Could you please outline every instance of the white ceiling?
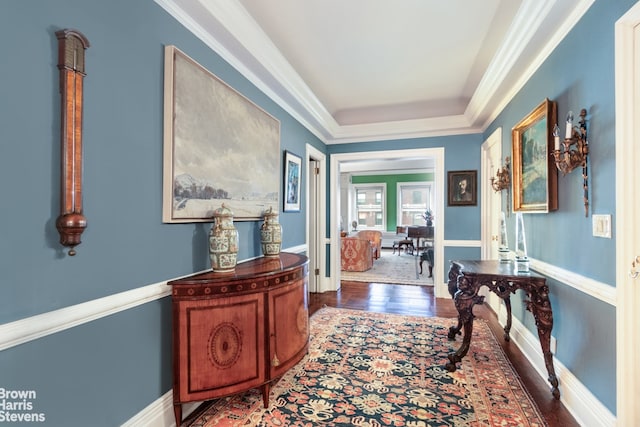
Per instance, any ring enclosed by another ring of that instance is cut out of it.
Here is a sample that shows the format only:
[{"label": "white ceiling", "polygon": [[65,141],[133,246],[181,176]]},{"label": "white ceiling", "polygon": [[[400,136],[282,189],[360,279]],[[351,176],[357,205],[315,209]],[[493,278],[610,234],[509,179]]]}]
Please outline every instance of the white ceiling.
[{"label": "white ceiling", "polygon": [[595,0],[217,0],[155,0],[164,8],[246,77],[327,144],[482,132]]}]

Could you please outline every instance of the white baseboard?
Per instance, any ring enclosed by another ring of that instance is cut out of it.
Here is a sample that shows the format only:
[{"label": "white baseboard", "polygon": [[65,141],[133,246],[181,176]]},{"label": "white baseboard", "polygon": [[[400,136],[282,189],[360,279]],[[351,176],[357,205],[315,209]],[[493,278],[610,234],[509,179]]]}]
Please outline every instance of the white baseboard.
[{"label": "white baseboard", "polygon": [[[173,408],[173,396],[171,390],[159,398],[146,407],[135,416],[122,425],[121,427],[174,427],[176,426]],[[203,402],[192,402],[194,403],[183,404],[182,415],[183,420],[197,408]]]},{"label": "white baseboard", "polygon": [[[554,367],[559,384],[562,402],[580,425],[611,427],[616,425],[616,418],[567,368],[554,357]],[[510,333],[511,341],[519,348],[541,377],[546,381],[548,376],[538,337],[526,328],[515,316],[512,320],[512,327]],[[506,314],[506,307],[501,303],[498,309],[491,307],[496,312],[501,325],[505,326]]]}]

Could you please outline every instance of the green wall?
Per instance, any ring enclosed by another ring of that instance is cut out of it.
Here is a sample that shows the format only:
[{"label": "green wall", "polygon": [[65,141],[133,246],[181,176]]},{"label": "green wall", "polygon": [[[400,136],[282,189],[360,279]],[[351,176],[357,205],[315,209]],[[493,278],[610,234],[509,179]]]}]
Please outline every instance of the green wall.
[{"label": "green wall", "polygon": [[434,179],[434,174],[430,172],[428,173],[394,174],[390,175],[352,175],[351,180],[352,184],[358,184],[381,183],[386,185],[386,231],[391,231],[395,232],[397,223],[397,184],[408,182],[432,182]]}]

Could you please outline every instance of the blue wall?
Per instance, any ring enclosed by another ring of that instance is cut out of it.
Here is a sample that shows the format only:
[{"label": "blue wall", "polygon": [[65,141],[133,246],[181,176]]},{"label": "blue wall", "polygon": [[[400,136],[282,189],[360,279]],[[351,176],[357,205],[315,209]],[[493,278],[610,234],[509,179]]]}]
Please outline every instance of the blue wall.
[{"label": "blue wall", "polygon": [[[5,323],[188,274],[208,267],[207,242],[208,224],[162,224],[162,151],[163,47],[172,43],[281,121],[281,148],[303,155],[305,142],[326,153],[324,145],[151,0],[126,1],[70,0],[5,0],[0,7],[0,37],[5,41],[0,76],[0,124],[3,134],[0,177],[5,186],[4,207],[0,212],[0,272],[0,323]],[[1,388],[37,390],[36,412],[44,412],[50,425],[111,426],[124,422],[171,388],[170,310],[168,297],[0,352]],[[557,101],[560,118],[568,111],[587,107],[591,138],[590,178],[592,213],[612,213],[615,222],[613,31],[615,21],[636,1],[630,0],[597,0],[581,21],[483,134],[329,146],[330,153],[445,147],[445,170],[480,170],[480,144],[498,127],[503,127],[503,154],[511,152],[510,129],[546,97]],[[84,33],[92,44],[86,54],[84,142],[84,211],[89,223],[76,257],[70,258],[59,244],[54,222],[59,213],[60,137],[56,30],[73,27]],[[615,414],[615,308],[561,283],[550,281],[559,360]],[[592,238],[590,218],[583,218],[580,171],[559,179],[560,210],[550,214],[526,215],[530,256],[615,287],[615,239]],[[473,207],[446,207],[445,240],[476,240],[480,238],[480,205]],[[301,212],[281,214],[285,247],[304,243],[304,193]],[[240,259],[258,255],[257,222],[237,223],[241,237]],[[476,257],[475,248],[446,248],[445,258]],[[532,318],[516,300],[513,312],[533,331]]]},{"label": "blue wall", "polygon": [[[503,128],[503,156],[511,154],[511,128],[536,107],[545,97],[557,101],[559,122],[563,123],[569,110],[573,111],[576,118],[581,108],[586,108],[590,147],[589,164],[589,218],[584,215],[581,167],[566,176],[558,175],[559,210],[546,214],[524,214],[529,256],[603,283],[615,286],[615,236],[611,239],[592,237],[591,214],[611,214],[615,223],[615,154],[614,43],[614,23],[634,4],[636,0],[616,1],[597,0],[573,29],[484,133],[486,139],[498,126]],[[612,413],[616,414],[616,372],[615,307],[551,279],[549,285],[554,317],[553,335],[557,338],[557,357]],[[513,310],[527,325],[530,330],[536,331],[531,317],[521,304]],[[514,228],[514,216],[510,216],[509,227]]]},{"label": "blue wall", "polygon": [[[445,170],[478,170],[478,180],[480,176],[480,147],[483,141],[481,134],[472,134],[464,135],[437,137],[430,137],[399,140],[386,140],[371,142],[329,145],[327,148],[329,155],[336,154],[375,151],[402,150],[408,149],[445,147]],[[478,206],[445,206],[445,215],[446,219],[444,239],[449,240],[468,239],[475,240],[480,239],[480,205],[478,192]],[[327,212],[329,212],[332,200],[327,200]]]},{"label": "blue wall", "polygon": [[[324,152],[324,145],[151,0],[115,0],[111,1],[59,0],[48,2],[29,0],[5,0],[0,7],[0,38],[4,41],[0,71],[0,126],[2,130],[0,177],[5,186],[4,205],[0,212],[0,269],[3,275],[0,287],[0,323],[5,323],[182,276],[208,268],[208,224],[162,224],[163,73],[164,45],[173,44],[281,121],[281,149],[304,155],[306,142]],[[171,389],[170,298],[163,299],[36,340],[0,352],[0,388],[37,391],[34,411],[45,413],[48,425],[109,426],[121,424]],[[54,225],[60,209],[60,102],[56,31],[67,27],[81,31],[92,45],[87,49],[84,108],[84,213],[89,222],[75,257],[67,256]],[[280,220],[285,231],[283,244],[286,248],[304,243],[305,210],[303,193],[302,212],[281,214]],[[261,254],[257,239],[259,222],[239,222],[241,260]]]}]

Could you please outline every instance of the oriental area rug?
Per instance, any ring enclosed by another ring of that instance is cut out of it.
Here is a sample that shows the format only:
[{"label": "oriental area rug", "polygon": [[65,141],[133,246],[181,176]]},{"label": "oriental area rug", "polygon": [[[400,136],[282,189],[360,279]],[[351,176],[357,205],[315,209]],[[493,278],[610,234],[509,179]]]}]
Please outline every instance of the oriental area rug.
[{"label": "oriental area rug", "polygon": [[471,348],[456,372],[450,373],[444,367],[448,353],[460,346],[460,339],[456,342],[448,341],[447,330],[456,320],[369,312],[324,307],[310,318],[311,335],[309,352],[300,362],[272,385],[268,408],[264,408],[259,390],[213,401],[190,416],[182,425],[193,427],[218,426],[398,426],[415,427],[438,426],[546,426],[545,422],[508,361],[486,323],[480,319],[475,320]]},{"label": "oriental area rug", "polygon": [[379,258],[375,260],[371,269],[361,272],[341,271],[341,280],[350,281],[376,283],[405,284],[433,286],[433,278],[429,278],[428,264],[425,260],[423,263],[423,273],[419,275],[419,257],[402,252],[398,256],[398,251],[394,254],[389,249],[383,249]]}]

